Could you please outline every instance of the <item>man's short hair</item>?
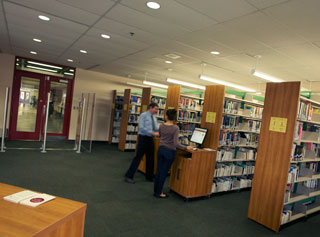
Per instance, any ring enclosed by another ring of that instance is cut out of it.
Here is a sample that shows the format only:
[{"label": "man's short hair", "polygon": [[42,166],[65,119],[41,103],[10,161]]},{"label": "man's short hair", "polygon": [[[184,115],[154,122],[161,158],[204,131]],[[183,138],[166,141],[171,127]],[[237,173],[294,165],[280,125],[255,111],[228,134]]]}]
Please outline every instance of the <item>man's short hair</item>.
[{"label": "man's short hair", "polygon": [[149,108],[159,107],[159,105],[157,103],[153,102],[152,101],[149,105]]}]

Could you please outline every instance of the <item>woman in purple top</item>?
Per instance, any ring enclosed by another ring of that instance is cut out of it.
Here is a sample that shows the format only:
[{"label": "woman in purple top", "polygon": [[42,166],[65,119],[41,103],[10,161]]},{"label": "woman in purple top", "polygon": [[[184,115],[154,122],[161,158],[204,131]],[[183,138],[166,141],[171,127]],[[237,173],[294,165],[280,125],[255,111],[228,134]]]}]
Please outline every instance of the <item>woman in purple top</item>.
[{"label": "woman in purple top", "polygon": [[157,172],[155,177],[154,186],[154,196],[160,198],[166,198],[169,196],[162,192],[163,186],[168,172],[174,160],[176,152],[176,148],[184,150],[188,149],[191,150],[193,149],[193,146],[184,146],[178,143],[178,138],[179,130],[178,126],[174,124],[177,118],[177,111],[174,109],[167,110],[165,118],[166,122],[160,125],[159,131],[160,141],[159,149],[157,155],[157,161],[158,159],[157,168]]}]

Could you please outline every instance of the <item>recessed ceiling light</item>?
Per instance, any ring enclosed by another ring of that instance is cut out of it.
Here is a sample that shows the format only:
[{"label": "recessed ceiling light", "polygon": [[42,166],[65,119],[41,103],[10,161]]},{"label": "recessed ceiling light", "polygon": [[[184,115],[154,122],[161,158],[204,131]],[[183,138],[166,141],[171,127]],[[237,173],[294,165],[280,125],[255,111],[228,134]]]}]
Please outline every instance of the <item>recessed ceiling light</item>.
[{"label": "recessed ceiling light", "polygon": [[71,59],[67,59],[68,62],[73,62],[73,60]]},{"label": "recessed ceiling light", "polygon": [[85,50],[80,50],[80,52],[86,54],[88,52]]},{"label": "recessed ceiling light", "polygon": [[45,21],[49,21],[51,19],[48,17],[43,15],[39,15],[38,18]]},{"label": "recessed ceiling light", "polygon": [[172,64],[172,61],[170,61],[166,60],[165,63],[170,64]]},{"label": "recessed ceiling light", "polygon": [[152,9],[159,9],[160,8],[160,4],[156,2],[147,2],[147,6]]},{"label": "recessed ceiling light", "polygon": [[214,55],[219,55],[221,53],[217,51],[211,51],[210,53]]},{"label": "recessed ceiling light", "polygon": [[105,34],[101,34],[101,37],[106,39],[110,39],[112,37],[109,35]]},{"label": "recessed ceiling light", "polygon": [[35,38],[33,38],[33,41],[38,42],[42,42],[42,40]]},{"label": "recessed ceiling light", "polygon": [[32,51],[30,51],[30,53],[36,55],[37,53],[38,52]]}]

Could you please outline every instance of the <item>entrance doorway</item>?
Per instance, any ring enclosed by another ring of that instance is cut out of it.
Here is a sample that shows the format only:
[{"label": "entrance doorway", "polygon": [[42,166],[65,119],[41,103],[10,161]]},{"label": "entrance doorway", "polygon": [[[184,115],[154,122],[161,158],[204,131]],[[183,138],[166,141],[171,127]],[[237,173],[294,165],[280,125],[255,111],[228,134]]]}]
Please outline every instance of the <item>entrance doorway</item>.
[{"label": "entrance doorway", "polygon": [[48,92],[51,92],[51,96],[49,100],[49,106],[47,134],[49,136],[59,136],[67,138],[69,130],[71,106],[72,88],[72,79],[64,78],[54,76],[20,70],[16,70],[13,84],[11,109],[9,131],[9,140],[39,140],[44,131],[45,120],[47,101],[48,100],[47,96]]}]

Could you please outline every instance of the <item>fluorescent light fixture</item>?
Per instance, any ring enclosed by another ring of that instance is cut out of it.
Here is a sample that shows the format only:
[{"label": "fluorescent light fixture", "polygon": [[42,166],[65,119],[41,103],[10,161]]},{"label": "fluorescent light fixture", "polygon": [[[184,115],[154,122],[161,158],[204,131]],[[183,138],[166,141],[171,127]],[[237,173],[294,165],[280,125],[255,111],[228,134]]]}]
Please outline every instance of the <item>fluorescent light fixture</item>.
[{"label": "fluorescent light fixture", "polygon": [[161,84],[147,81],[144,80],[143,83],[144,84],[148,85],[162,88],[167,89],[168,87],[168,85]]},{"label": "fluorescent light fixture", "polygon": [[148,88],[150,87],[148,86],[147,86],[140,84],[129,82],[126,83],[126,84],[139,87]]},{"label": "fluorescent light fixture", "polygon": [[274,77],[267,75],[263,73],[258,72],[254,69],[253,71],[252,69],[252,74],[257,77],[264,79],[268,81],[275,82],[283,82],[283,80],[278,79]]},{"label": "fluorescent light fixture", "polygon": [[217,51],[211,51],[210,53],[214,55],[219,55],[221,53]]},{"label": "fluorescent light fixture", "polygon": [[50,21],[50,18],[46,16],[42,15],[39,15],[38,18],[45,21]]},{"label": "fluorescent light fixture", "polygon": [[170,64],[172,64],[172,61],[170,61],[166,60],[165,63]]},{"label": "fluorescent light fixture", "polygon": [[74,72],[74,69],[70,69],[71,72]]},{"label": "fluorescent light fixture", "polygon": [[50,65],[48,64],[40,63],[32,61],[28,61],[26,62],[32,64],[36,65],[48,67],[58,69],[62,69],[62,67]]},{"label": "fluorescent light fixture", "polygon": [[248,88],[242,86],[227,82],[219,80],[212,78],[202,75],[200,75],[199,78],[206,81],[212,82],[214,83],[223,85],[234,88],[244,91],[249,92],[256,92],[255,90]]},{"label": "fluorescent light fixture", "polygon": [[65,75],[68,75],[73,76],[75,74],[72,73],[64,72]]},{"label": "fluorescent light fixture", "polygon": [[262,92],[257,92],[254,94],[261,95],[262,95]]},{"label": "fluorescent light fixture", "polygon": [[38,52],[32,51],[30,51],[30,53],[36,55],[37,53]]},{"label": "fluorescent light fixture", "polygon": [[68,62],[73,62],[73,60],[71,59],[67,59]]},{"label": "fluorescent light fixture", "polygon": [[46,71],[58,73],[57,72],[56,70],[49,69],[38,67],[33,66],[29,65],[25,66],[29,68],[36,69]]},{"label": "fluorescent light fixture", "polygon": [[35,38],[33,38],[33,41],[41,43],[42,41],[42,40]]},{"label": "fluorescent light fixture", "polygon": [[301,86],[300,91],[310,91],[310,90],[303,87],[302,88]]},{"label": "fluorescent light fixture", "polygon": [[88,52],[85,50],[80,50],[80,52],[86,54]]},{"label": "fluorescent light fixture", "polygon": [[105,34],[101,34],[101,37],[106,39],[110,39],[112,37],[109,35]]},{"label": "fluorescent light fixture", "polygon": [[191,83],[186,82],[177,80],[171,78],[167,78],[167,82],[171,82],[172,83],[181,85],[193,88],[202,89],[200,90],[205,90],[205,86],[202,86]]},{"label": "fluorescent light fixture", "polygon": [[147,2],[147,6],[152,9],[156,9],[154,10],[160,9],[160,4],[156,2]]}]

